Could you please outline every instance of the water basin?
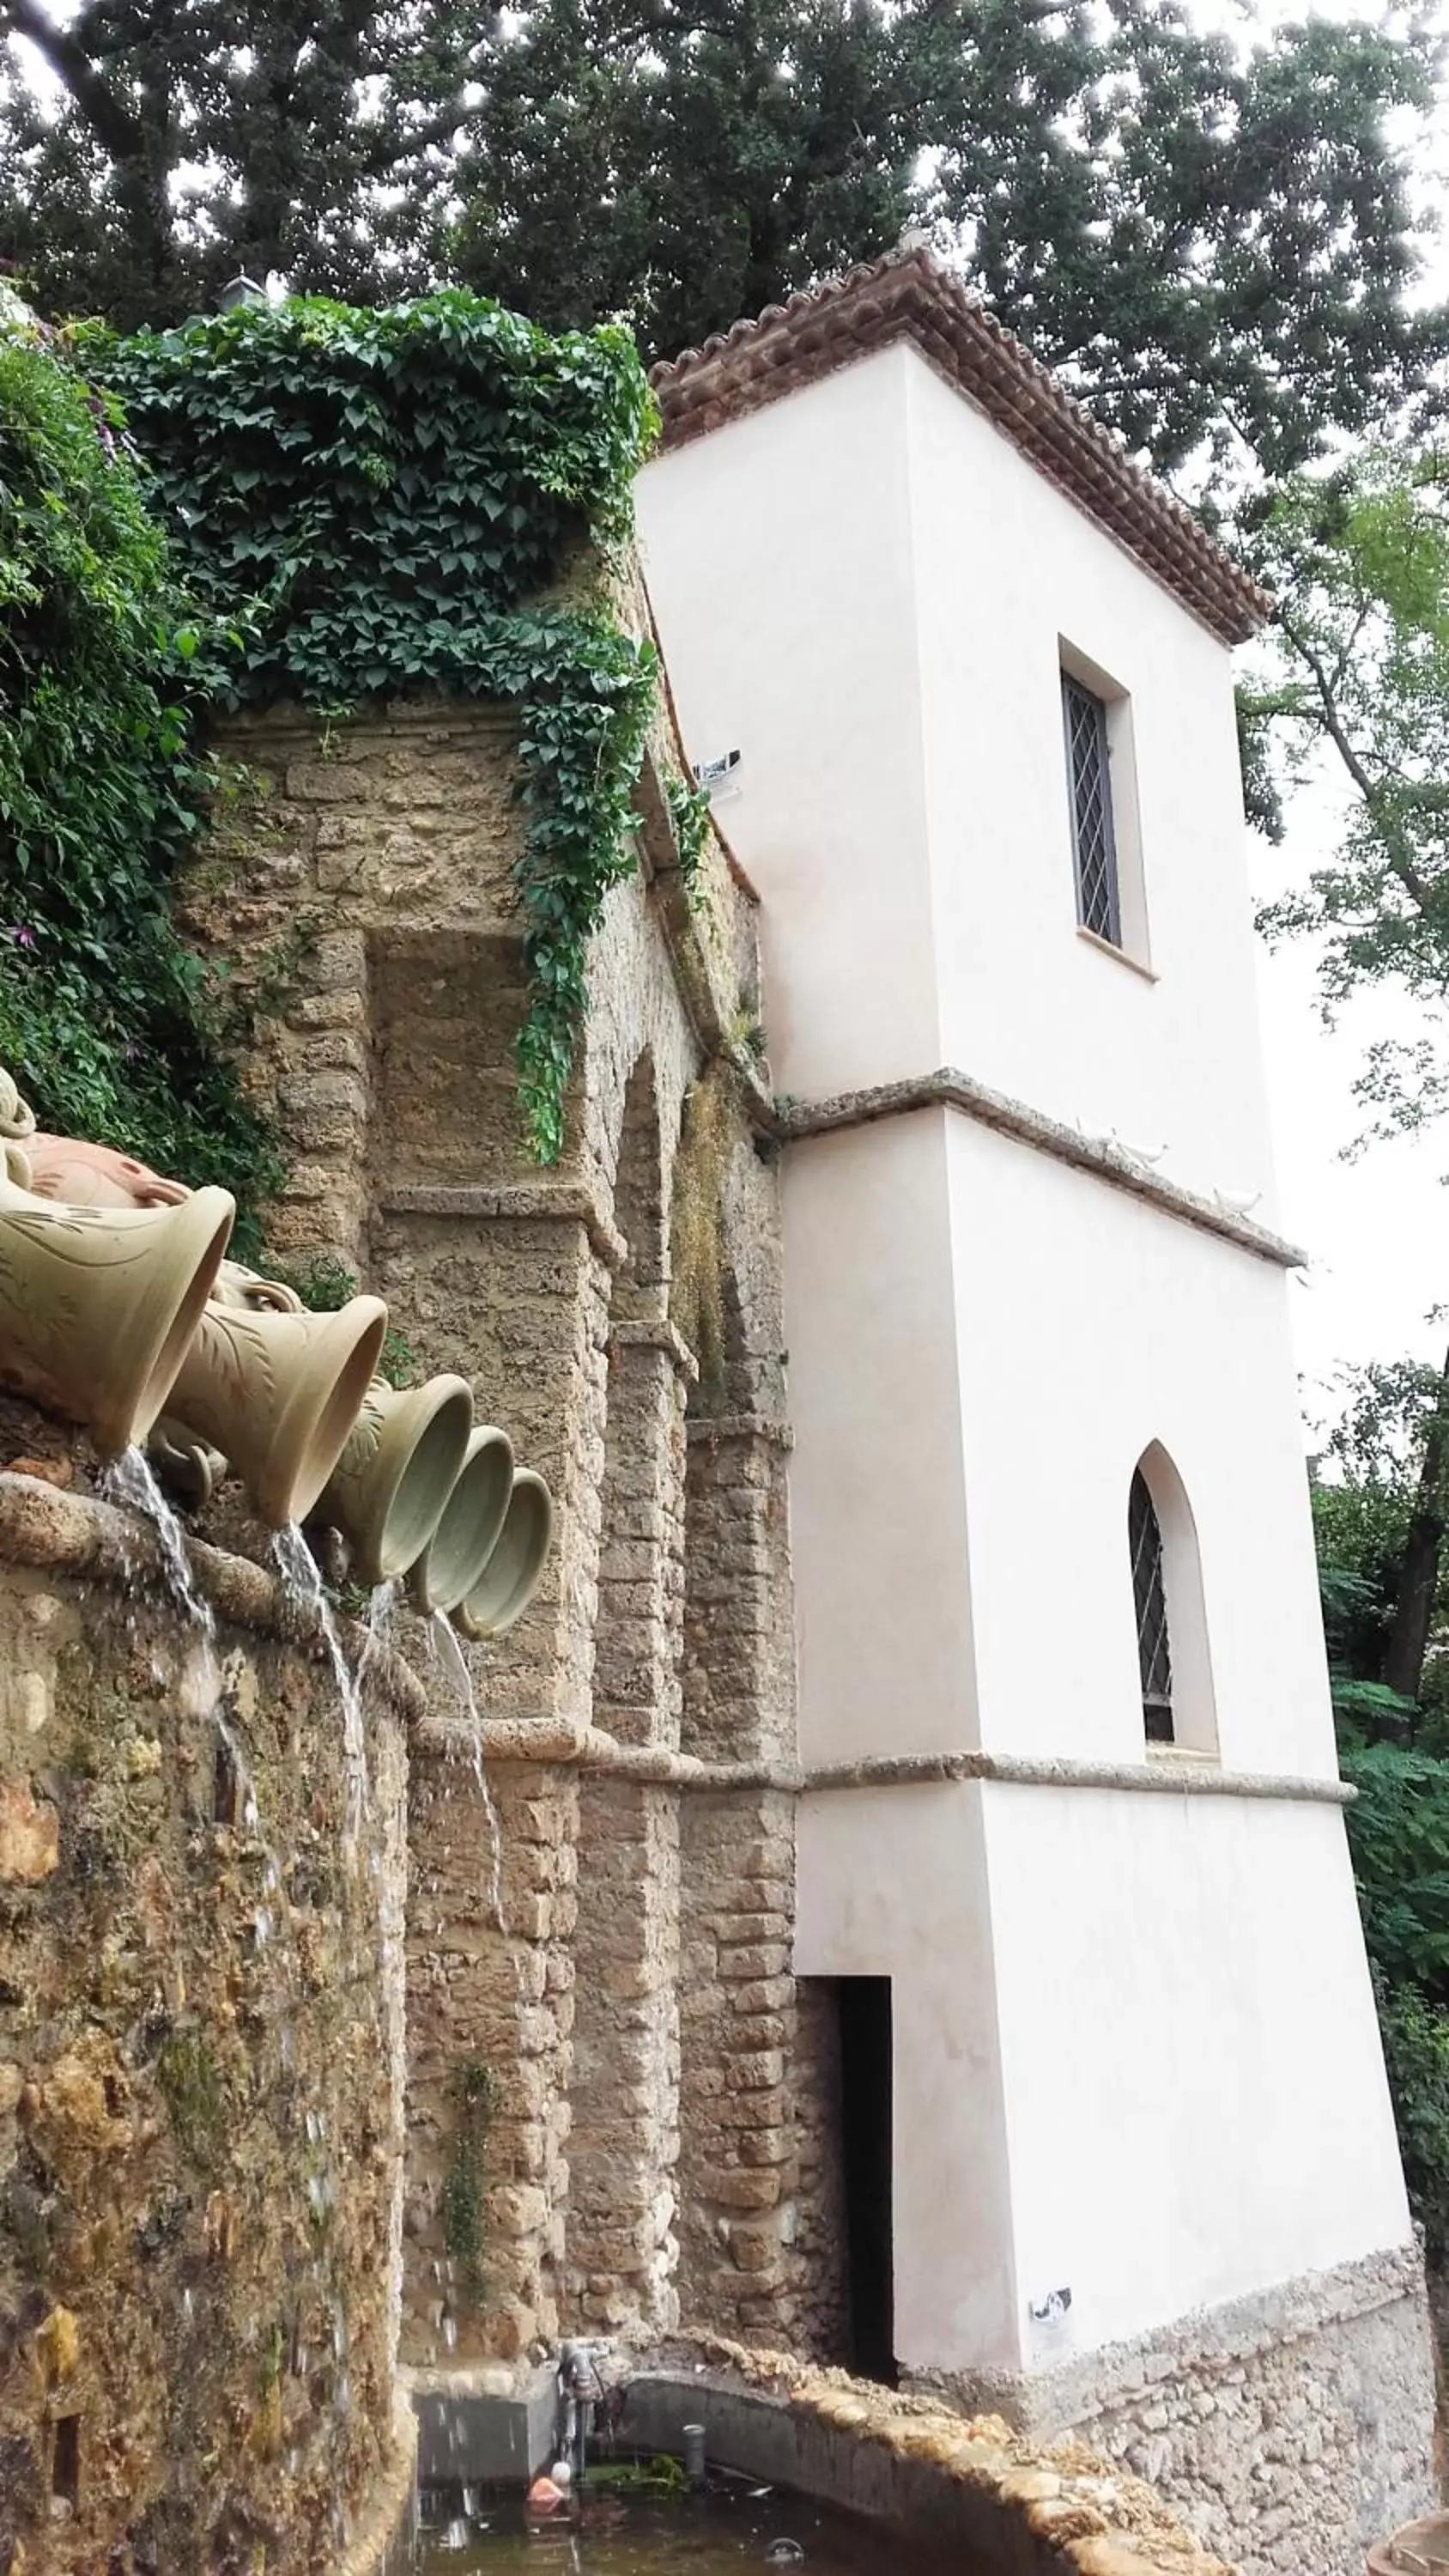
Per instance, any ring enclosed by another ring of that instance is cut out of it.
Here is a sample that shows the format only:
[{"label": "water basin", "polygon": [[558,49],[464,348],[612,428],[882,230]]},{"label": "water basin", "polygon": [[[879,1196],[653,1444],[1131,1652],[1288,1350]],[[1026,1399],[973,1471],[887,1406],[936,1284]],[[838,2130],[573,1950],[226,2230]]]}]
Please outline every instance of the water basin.
[{"label": "water basin", "polygon": [[958,2545],[950,2549],[779,2488],[761,2494],[744,2481],[663,2497],[585,2493],[578,2507],[542,2522],[528,2517],[519,2497],[476,2500],[476,2519],[463,2516],[460,2499],[434,2501],[420,2547],[419,2570],[431,2576],[580,2576],[741,2576],[756,2568],[765,2576],[878,2576],[887,2559],[893,2576],[971,2576]]}]

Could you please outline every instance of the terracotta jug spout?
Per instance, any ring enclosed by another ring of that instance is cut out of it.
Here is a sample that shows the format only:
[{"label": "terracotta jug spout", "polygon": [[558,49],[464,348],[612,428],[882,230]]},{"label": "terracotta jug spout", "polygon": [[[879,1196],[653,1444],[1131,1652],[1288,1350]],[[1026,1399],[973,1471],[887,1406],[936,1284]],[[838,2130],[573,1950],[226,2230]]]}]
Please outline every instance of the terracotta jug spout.
[{"label": "terracotta jug spout", "polygon": [[167,1206],[75,1206],[33,1194],[15,1182],[8,1169],[0,1177],[0,1379],[53,1413],[86,1426],[102,1455],[115,1456],[147,1436],[166,1404],[201,1318],[235,1218],[235,1201],[211,1186]]},{"label": "terracotta jug spout", "polygon": [[399,1391],[375,1377],[341,1457],[316,1506],[315,1518],[340,1529],[349,1543],[356,1579],[370,1586],[395,1579],[409,1568],[431,1541],[464,1463],[472,1421],[472,1392],[462,1378],[443,1374],[414,1389]]},{"label": "terracotta jug spout", "polygon": [[548,1487],[540,1476],[527,1469],[515,1473],[508,1509],[497,1542],[473,1588],[450,1612],[454,1623],[468,1638],[483,1641],[498,1637],[514,1624],[537,1592],[548,1559],[554,1530],[553,1506]]},{"label": "terracotta jug spout", "polygon": [[478,1584],[503,1528],[513,1487],[513,1449],[505,1434],[490,1425],[472,1430],[462,1467],[445,1504],[433,1538],[409,1568],[407,1584],[410,1601],[423,1615],[452,1609]]}]

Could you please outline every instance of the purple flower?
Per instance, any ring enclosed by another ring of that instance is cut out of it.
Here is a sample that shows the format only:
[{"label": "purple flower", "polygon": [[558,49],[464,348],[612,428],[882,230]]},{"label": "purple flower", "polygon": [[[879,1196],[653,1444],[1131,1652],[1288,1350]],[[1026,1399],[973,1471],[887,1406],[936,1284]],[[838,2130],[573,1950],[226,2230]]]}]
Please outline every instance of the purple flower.
[{"label": "purple flower", "polygon": [[15,945],[24,948],[33,949],[38,946],[37,935],[33,929],[24,925],[13,925],[6,928],[3,935]]}]

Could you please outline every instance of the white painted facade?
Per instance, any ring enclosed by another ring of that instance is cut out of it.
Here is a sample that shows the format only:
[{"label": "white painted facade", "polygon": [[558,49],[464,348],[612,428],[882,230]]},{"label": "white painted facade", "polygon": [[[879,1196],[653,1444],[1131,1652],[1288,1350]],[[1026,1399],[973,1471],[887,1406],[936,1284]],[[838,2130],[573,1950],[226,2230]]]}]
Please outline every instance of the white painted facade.
[{"label": "white painted facade", "polygon": [[[904,341],[659,457],[639,487],[646,570],[687,745],[697,760],[739,747],[740,789],[719,818],[762,898],[766,1030],[779,1091],[808,1101],[952,1067],[1048,1117],[1155,1155],[1163,1179],[1274,1215],[1228,650]],[[783,1181],[802,1762],[808,1768],[960,1752],[1085,1764],[1332,1781],[1335,1761],[1282,1267],[940,1104],[792,1143]],[[1049,2359],[1028,2307],[1067,2286],[1078,2354],[1404,2240],[1410,2233],[1339,1807],[1309,1800],[986,1779],[817,1789],[801,1802],[797,1966],[806,1976],[890,1975],[895,2033],[895,2351],[908,2371],[1024,2371]],[[1126,950],[1118,955],[1078,929],[1059,677],[1065,665],[1108,698]],[[1128,1486],[1143,1456],[1164,1532],[1178,1747],[1146,1749],[1127,1535]]]}]

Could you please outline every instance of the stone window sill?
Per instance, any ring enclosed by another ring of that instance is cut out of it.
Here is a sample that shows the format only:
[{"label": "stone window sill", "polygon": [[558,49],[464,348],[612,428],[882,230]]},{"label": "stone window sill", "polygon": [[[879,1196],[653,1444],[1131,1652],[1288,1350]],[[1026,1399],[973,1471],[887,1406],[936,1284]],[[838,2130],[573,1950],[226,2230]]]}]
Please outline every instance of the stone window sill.
[{"label": "stone window sill", "polygon": [[1148,983],[1155,985],[1160,979],[1153,969],[1123,949],[1082,924],[1078,924],[1076,931],[1078,939],[1100,954],[1115,961]]}]

